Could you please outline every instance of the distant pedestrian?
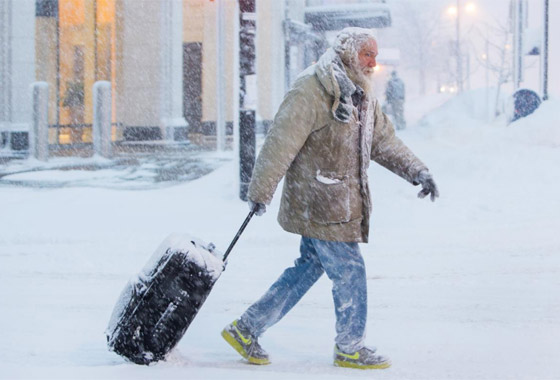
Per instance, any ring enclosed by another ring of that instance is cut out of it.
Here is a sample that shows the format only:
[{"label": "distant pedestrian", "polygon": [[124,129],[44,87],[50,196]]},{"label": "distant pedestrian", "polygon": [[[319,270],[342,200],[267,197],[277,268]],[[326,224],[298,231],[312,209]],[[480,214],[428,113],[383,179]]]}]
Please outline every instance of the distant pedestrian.
[{"label": "distant pedestrian", "polygon": [[405,87],[404,83],[398,76],[396,71],[392,71],[391,78],[388,82],[386,88],[385,94],[388,105],[388,109],[393,117],[395,122],[396,130],[402,130],[406,128],[406,122],[404,116]]},{"label": "distant pedestrian", "polygon": [[336,317],[336,333],[333,362],[336,366],[366,369],[390,367],[390,361],[365,345],[367,310],[367,284],[365,267],[358,243],[368,241],[371,202],[368,177],[369,161],[373,160],[415,185],[421,184],[420,198],[431,194],[432,201],[440,194],[426,166],[396,137],[393,126],[372,94],[372,79],[378,51],[377,42],[370,29],[346,28],[338,35],[335,44],[324,53],[316,64],[304,71],[284,98],[258,157],[248,191],[249,207],[259,215],[264,213],[281,179],[285,177],[278,221],[285,230],[302,236],[300,248],[301,256],[280,277],[262,297],[222,331],[223,338],[251,364],[270,364],[268,353],[258,344],[258,338],[289,311],[325,272],[333,284],[333,294]]}]

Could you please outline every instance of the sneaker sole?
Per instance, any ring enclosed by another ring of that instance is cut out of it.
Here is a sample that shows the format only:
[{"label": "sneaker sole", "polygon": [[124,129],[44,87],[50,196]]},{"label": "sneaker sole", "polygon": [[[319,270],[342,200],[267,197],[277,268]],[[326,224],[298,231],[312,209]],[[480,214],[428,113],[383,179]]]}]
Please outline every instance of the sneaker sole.
[{"label": "sneaker sole", "polygon": [[266,359],[262,359],[249,356],[245,350],[240,343],[236,341],[234,337],[226,330],[224,329],[221,334],[225,341],[233,348],[243,357],[248,360],[249,363],[257,365],[266,365],[270,364],[270,360]]},{"label": "sneaker sole", "polygon": [[368,369],[385,369],[390,367],[392,363],[388,362],[385,362],[377,364],[371,365],[364,365],[341,360],[335,360],[334,363],[335,366],[340,367],[346,368],[361,369],[365,370]]}]

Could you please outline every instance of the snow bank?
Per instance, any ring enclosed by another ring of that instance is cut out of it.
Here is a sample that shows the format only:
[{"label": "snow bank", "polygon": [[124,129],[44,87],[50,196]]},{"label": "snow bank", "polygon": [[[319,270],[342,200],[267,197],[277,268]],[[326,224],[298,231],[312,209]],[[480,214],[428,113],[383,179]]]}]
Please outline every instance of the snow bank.
[{"label": "snow bank", "polygon": [[[468,91],[453,97],[432,112],[421,119],[420,124],[426,126],[432,126],[436,127],[441,125],[448,126],[455,126],[458,122],[462,123],[467,120],[473,122],[486,122],[489,118],[489,110],[493,110],[496,94],[495,89],[490,89],[487,96],[486,89],[475,89],[477,90]],[[500,100],[500,105],[503,101],[503,95]]]},{"label": "snow bank", "polygon": [[560,147],[560,100],[556,99],[551,99],[542,103],[538,109],[533,113],[512,123],[508,127],[508,133],[510,140],[522,143],[527,143],[531,145],[555,148]]},{"label": "snow bank", "polygon": [[[466,92],[452,98],[421,119],[418,124],[425,136],[449,143],[453,142],[462,145],[472,142],[482,143],[486,142],[492,145],[501,145],[505,143],[514,143],[529,146],[537,146],[555,148],[560,147],[560,129],[558,125],[560,121],[560,99],[551,99],[543,103],[534,113],[509,124],[504,114],[492,121],[488,116],[488,109],[486,105],[486,93],[484,89]],[[491,91],[489,98],[492,102],[495,97],[495,91]]]}]

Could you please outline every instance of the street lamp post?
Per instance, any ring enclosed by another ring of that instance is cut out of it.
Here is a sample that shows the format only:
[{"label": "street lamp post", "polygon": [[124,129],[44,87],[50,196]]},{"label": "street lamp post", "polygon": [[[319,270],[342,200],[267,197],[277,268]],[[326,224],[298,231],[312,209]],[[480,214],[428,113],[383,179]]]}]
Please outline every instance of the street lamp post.
[{"label": "street lamp post", "polygon": [[[463,10],[470,14],[476,13],[476,6],[473,2],[469,2],[463,5],[461,0],[456,0],[456,5],[448,7],[447,11],[450,16],[455,17],[456,36],[455,47],[456,64],[457,90],[458,94],[464,90],[464,82],[465,76],[463,73],[463,53],[461,45],[461,19]],[[467,70],[467,77],[469,73],[469,63],[467,60]],[[467,55],[467,59],[468,59],[468,52]]]},{"label": "street lamp post", "polygon": [[544,0],[544,30],[542,54],[542,84],[543,100],[548,100],[548,64],[549,26],[549,0]]},{"label": "street lamp post", "polygon": [[524,18],[524,9],[522,0],[515,0],[513,3],[513,75],[513,82],[515,90],[519,89],[522,81],[523,81],[523,40]]},{"label": "street lamp post", "polygon": [[484,57],[486,69],[485,72],[485,83],[486,89],[485,93],[486,97],[485,101],[486,105],[486,115],[488,120],[492,119],[491,118],[490,113],[490,105],[489,100],[490,96],[489,81],[489,26],[487,23],[486,27],[486,31],[485,52]]},{"label": "street lamp post", "polygon": [[457,85],[458,91],[460,94],[463,90],[463,86],[462,59],[460,39],[461,11],[461,1],[457,0],[456,10],[456,50],[457,72]]}]

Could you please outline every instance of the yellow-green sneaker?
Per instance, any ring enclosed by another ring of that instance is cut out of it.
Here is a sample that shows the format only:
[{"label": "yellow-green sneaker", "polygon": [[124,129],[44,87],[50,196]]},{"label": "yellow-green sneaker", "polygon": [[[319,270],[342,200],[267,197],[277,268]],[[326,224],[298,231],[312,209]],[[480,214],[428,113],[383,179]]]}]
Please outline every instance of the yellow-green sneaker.
[{"label": "yellow-green sneaker", "polygon": [[363,369],[384,369],[390,367],[391,365],[390,361],[385,357],[375,354],[375,350],[365,347],[351,354],[342,352],[335,344],[334,355],[334,365],[340,367]]},{"label": "yellow-green sneaker", "polygon": [[236,320],[224,328],[221,334],[224,339],[242,356],[249,361],[250,364],[263,365],[270,364],[269,356],[259,344],[257,338],[253,337],[247,330],[238,325],[239,320]]}]

